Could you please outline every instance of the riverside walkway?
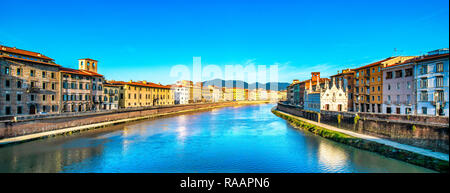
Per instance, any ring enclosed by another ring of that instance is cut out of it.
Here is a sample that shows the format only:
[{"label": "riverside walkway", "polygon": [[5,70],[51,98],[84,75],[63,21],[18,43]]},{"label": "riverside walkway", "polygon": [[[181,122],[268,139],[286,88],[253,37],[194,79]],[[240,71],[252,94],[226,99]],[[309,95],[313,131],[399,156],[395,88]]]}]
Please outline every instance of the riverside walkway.
[{"label": "riverside walkway", "polygon": [[300,117],[287,113],[274,109],[278,112],[285,115],[291,116],[302,121],[322,127],[326,129],[335,131],[349,135],[355,137],[371,141],[390,146],[400,149],[420,154],[426,156],[446,161],[449,161],[449,155],[444,153],[431,151],[432,150],[417,147],[409,145],[403,144],[389,140],[373,136],[363,134],[350,131],[349,130],[341,129],[326,124],[320,123],[313,121]]}]

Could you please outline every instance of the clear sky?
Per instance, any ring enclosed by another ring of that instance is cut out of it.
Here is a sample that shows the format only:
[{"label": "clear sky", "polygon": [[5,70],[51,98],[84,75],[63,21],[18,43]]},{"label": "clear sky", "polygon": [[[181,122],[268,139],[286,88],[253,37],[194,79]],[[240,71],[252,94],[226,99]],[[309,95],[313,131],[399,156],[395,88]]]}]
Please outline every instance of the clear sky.
[{"label": "clear sky", "polygon": [[449,46],[449,0],[418,0],[334,1],[285,1],[281,0],[273,1],[218,1],[214,0],[202,1],[174,1],[170,0],[152,1],[83,1],[33,1],[12,0],[2,2],[2,19],[0,23],[0,44],[43,53],[65,67],[77,68],[77,59],[87,57],[99,60],[99,73],[104,74],[107,79],[124,80],[145,80],[170,84],[175,79],[168,77],[171,67],[178,64],[192,65],[192,56],[202,56],[202,65],[213,64],[221,66],[232,64],[245,64],[249,62],[258,65],[266,65],[279,64],[279,81],[290,82],[294,79],[307,79],[312,71],[320,71],[323,76],[329,76],[344,68],[352,68],[394,55],[394,48],[398,48],[397,55],[420,55],[432,50]]}]

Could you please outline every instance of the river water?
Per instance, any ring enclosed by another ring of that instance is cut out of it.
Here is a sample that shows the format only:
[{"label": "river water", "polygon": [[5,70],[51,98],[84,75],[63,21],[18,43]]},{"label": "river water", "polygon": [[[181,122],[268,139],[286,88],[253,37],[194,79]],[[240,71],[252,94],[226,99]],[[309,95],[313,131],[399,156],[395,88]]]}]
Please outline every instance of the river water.
[{"label": "river water", "polygon": [[430,170],[381,156],[377,154],[337,143],[291,127],[286,121],[274,115],[270,111],[274,104],[263,104],[250,106],[228,107],[201,112],[191,113],[113,126],[105,128],[83,132],[66,136],[60,136],[18,144],[0,147],[0,172],[159,172],[167,173],[189,172],[222,172],[277,173],[292,172],[299,173],[372,172],[433,172]]}]

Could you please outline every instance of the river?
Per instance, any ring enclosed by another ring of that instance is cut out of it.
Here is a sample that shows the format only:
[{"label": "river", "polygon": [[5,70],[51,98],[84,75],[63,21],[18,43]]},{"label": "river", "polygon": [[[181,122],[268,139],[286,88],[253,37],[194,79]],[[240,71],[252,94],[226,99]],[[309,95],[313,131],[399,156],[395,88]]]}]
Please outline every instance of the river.
[{"label": "river", "polygon": [[134,172],[152,173],[207,172],[289,173],[341,173],[356,172],[360,173],[385,172],[434,172],[427,169],[389,158],[370,152],[348,146],[316,136],[308,132],[298,130],[288,125],[286,121],[274,115],[270,111],[274,104],[228,107],[136,122],[87,131],[65,136],[60,136],[0,147],[0,172]]}]

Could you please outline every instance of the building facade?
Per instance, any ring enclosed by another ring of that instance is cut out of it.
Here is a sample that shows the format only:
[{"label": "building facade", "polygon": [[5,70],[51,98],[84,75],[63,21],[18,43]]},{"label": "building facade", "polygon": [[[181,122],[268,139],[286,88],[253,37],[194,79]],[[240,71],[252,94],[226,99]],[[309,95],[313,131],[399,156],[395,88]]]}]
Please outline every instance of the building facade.
[{"label": "building facade", "polygon": [[1,74],[0,79],[1,83],[0,87],[1,91],[0,96],[0,116],[29,115],[47,113],[59,113],[60,107],[60,78],[59,69],[60,65],[54,63],[53,59],[39,53],[5,46],[0,46],[0,64]]},{"label": "building facade", "polygon": [[414,67],[414,63],[409,60],[404,62],[390,65],[382,69],[383,75],[383,97],[382,113],[393,114],[415,114],[416,109],[415,94]]},{"label": "building facade", "polygon": [[448,49],[442,49],[429,52],[427,56],[418,57],[414,62],[416,88],[417,106],[417,114],[422,115],[445,116],[449,116],[449,56]]},{"label": "building facade", "polygon": [[119,98],[119,107],[122,108],[145,107],[151,106],[155,106],[174,105],[174,96],[173,91],[170,86],[162,85],[144,81],[135,82],[131,81],[127,82],[121,81],[109,81],[109,84],[120,85]]},{"label": "building facade", "polygon": [[400,56],[396,57],[390,57],[352,70],[355,71],[354,86],[354,91],[355,97],[353,106],[356,112],[363,112],[382,113],[383,95],[383,87],[382,68],[397,63],[401,63],[409,59],[414,58],[411,56]]},{"label": "building facade", "polygon": [[[339,72],[338,73],[338,74],[331,76],[331,79],[336,79],[337,82],[342,82],[342,88],[347,94],[348,99],[347,106],[348,111],[352,111],[351,112],[355,111],[354,108],[354,92],[354,85],[355,71],[354,71],[351,69],[346,69]],[[341,85],[337,85],[339,89]]]},{"label": "building facade", "polygon": [[61,81],[61,85],[62,105],[61,112],[75,112],[98,111],[104,109],[104,102],[103,85],[105,81],[103,75],[97,73],[97,61],[90,59],[79,59],[79,69],[75,69],[60,67]]},{"label": "building facade", "polygon": [[174,104],[189,104],[190,94],[190,87],[188,87],[181,85],[173,85],[172,88],[174,95]]},{"label": "building facade", "polygon": [[321,110],[333,111],[346,112],[348,111],[348,95],[346,91],[344,91],[343,81],[339,79],[335,78],[332,78],[332,85],[326,84],[325,90],[324,88],[322,92],[321,90],[320,100]]},{"label": "building facade", "polygon": [[120,87],[122,86],[106,83],[104,83],[104,100],[103,109],[108,110],[112,110],[119,109],[119,105]]}]

